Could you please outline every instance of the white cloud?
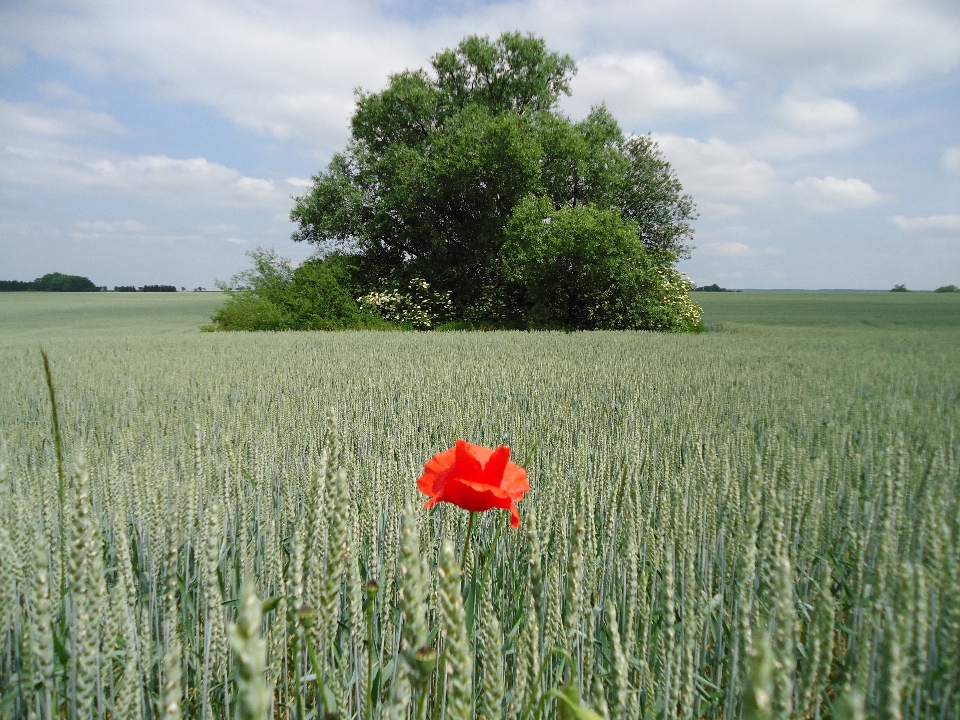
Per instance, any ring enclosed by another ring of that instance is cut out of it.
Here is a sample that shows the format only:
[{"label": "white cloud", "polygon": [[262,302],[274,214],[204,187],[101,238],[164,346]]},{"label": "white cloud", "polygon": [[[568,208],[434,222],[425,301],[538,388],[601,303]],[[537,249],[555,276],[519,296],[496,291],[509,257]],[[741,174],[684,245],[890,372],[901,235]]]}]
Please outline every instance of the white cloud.
[{"label": "white cloud", "polygon": [[65,103],[83,107],[87,107],[93,104],[90,97],[76,91],[64,83],[56,81],[45,81],[37,84],[37,89],[48,101]]},{"label": "white cloud", "polygon": [[244,240],[239,238],[233,237],[229,237],[225,239],[226,242],[237,245],[245,245],[248,243]]},{"label": "white cloud", "polygon": [[[83,97],[60,83],[49,83],[40,88],[49,98],[69,101],[72,105],[54,107],[27,102],[12,102],[0,99],[0,181],[50,192],[73,194],[103,193],[142,198],[167,206],[264,207],[279,210],[289,206],[288,191],[269,179],[251,177],[202,157],[182,159],[150,154],[133,155],[89,147],[80,143],[122,132],[125,128],[110,115],[84,108]],[[80,229],[87,234],[117,231],[99,227],[84,227]]]},{"label": "white cloud", "polygon": [[81,221],[77,223],[77,227],[82,231],[96,233],[140,233],[146,230],[146,226],[138,221],[132,220],[126,220],[124,221]]},{"label": "white cloud", "polygon": [[866,120],[855,104],[835,98],[790,94],[782,97],[773,108],[771,113],[775,126],[749,143],[751,150],[759,155],[770,158],[791,159],[817,153],[847,149],[862,144],[869,135]]},{"label": "white cloud", "polygon": [[713,255],[740,257],[753,255],[754,251],[750,246],[744,243],[735,241],[733,242],[712,242],[700,244],[697,249],[705,254]]},{"label": "white cloud", "polygon": [[249,207],[280,208],[289,206],[289,197],[271,180],[246,176],[238,171],[203,158],[177,159],[162,155],[130,156],[102,151],[88,151],[64,145],[22,149],[8,148],[0,151],[0,181],[34,187],[44,191],[87,194],[108,192],[124,196],[138,197],[167,207],[205,206],[245,208]]},{"label": "white cloud", "polygon": [[779,247],[768,247],[758,248],[739,241],[715,241],[699,244],[696,250],[710,256],[733,257],[751,257],[779,255],[784,253],[784,249]]},{"label": "white cloud", "polygon": [[87,135],[94,133],[118,133],[123,131],[124,127],[108,114],[73,107],[53,108],[29,102],[10,102],[0,98],[0,135],[4,144],[17,143],[28,137],[38,138],[57,139]]},{"label": "white cloud", "polygon": [[[53,0],[45,3],[19,3],[0,10],[0,25],[5,26],[7,56],[19,55],[22,49],[67,61],[93,75],[143,82],[162,98],[199,102],[216,108],[237,125],[280,138],[307,139],[328,150],[339,147],[347,137],[354,87],[381,88],[389,73],[425,65],[430,54],[472,32],[495,34],[520,28],[545,36],[551,46],[580,58],[581,74],[576,86],[589,102],[604,99],[627,118],[644,119],[674,112],[717,113],[731,108],[731,101],[713,78],[717,72],[743,76],[789,75],[829,83],[880,84],[902,82],[921,74],[946,71],[960,63],[960,37],[954,5],[912,0],[801,0],[773,3],[763,0],[679,0],[671,4],[652,0],[534,0],[468,5],[466,12],[449,11],[408,20],[392,3],[361,0],[349,3],[297,0],[237,3],[226,0],[172,0],[162,3],[131,3],[118,0]],[[695,64],[697,71],[678,70],[668,57]]]},{"label": "white cloud", "polygon": [[781,98],[774,111],[775,116],[788,128],[806,134],[817,134],[826,131],[845,130],[858,127],[863,123],[863,118],[857,107],[852,103],[834,98],[824,98],[820,97],[802,98],[787,95]]},{"label": "white cloud", "polygon": [[668,3],[652,0],[534,0],[506,5],[496,17],[513,22],[506,27],[548,27],[548,36],[561,37],[570,48],[595,52],[640,45],[670,51],[709,67],[729,72],[765,76],[784,74],[840,84],[871,85],[897,84],[924,74],[946,72],[960,62],[960,35],[957,31],[958,9],[956,3],[916,0],[847,0],[840,5],[832,0],[795,0],[791,2],[770,2],[766,0],[678,0]]},{"label": "white cloud", "polygon": [[286,178],[285,182],[290,185],[297,188],[307,188],[312,187],[313,183],[311,179],[307,178],[303,178],[289,177],[291,178]]},{"label": "white cloud", "polygon": [[941,161],[942,166],[949,171],[960,174],[960,146],[954,146],[947,149],[943,154]]},{"label": "white cloud", "polygon": [[589,107],[604,102],[618,120],[628,124],[674,114],[714,114],[732,111],[734,104],[716,81],[704,77],[690,78],[681,74],[674,65],[661,54],[654,52],[636,52],[622,55],[602,55],[583,58],[578,61],[579,71],[572,84],[572,98],[564,103],[578,115],[584,115]]},{"label": "white cloud", "polygon": [[401,22],[385,20],[369,3],[308,3],[295,0],[269,5],[254,3],[240,5],[222,0],[173,0],[158,4],[128,3],[115,0],[62,0],[38,6],[26,5],[0,15],[25,46],[42,55],[66,60],[92,75],[144,82],[161,99],[196,102],[214,107],[239,126],[282,139],[305,139],[327,147],[337,147],[346,139],[356,86],[381,87],[389,73],[420,65],[437,46]]},{"label": "white cloud", "polygon": [[910,218],[900,215],[889,218],[892,222],[903,230],[911,232],[936,231],[960,232],[960,214],[946,214],[942,215]]},{"label": "white cloud", "polygon": [[799,202],[808,209],[818,212],[835,212],[843,210],[864,208],[882,202],[884,197],[869,184],[857,178],[839,179],[832,176],[821,178],[809,177],[792,184]]},{"label": "white cloud", "polygon": [[718,203],[727,210],[727,214],[738,212],[740,203],[766,198],[776,192],[778,183],[773,167],[764,161],[756,159],[745,149],[716,138],[704,142],[671,134],[653,134],[664,155],[674,168],[685,190],[695,198]]}]

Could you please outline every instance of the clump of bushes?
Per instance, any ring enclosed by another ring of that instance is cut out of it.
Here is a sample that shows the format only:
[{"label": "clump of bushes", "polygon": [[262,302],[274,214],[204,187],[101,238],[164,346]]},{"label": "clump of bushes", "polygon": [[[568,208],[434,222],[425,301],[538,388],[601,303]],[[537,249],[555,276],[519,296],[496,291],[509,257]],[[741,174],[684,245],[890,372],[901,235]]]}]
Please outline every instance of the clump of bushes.
[{"label": "clump of bushes", "polygon": [[702,330],[701,309],[690,300],[691,284],[673,265],[632,241],[634,229],[612,212],[592,207],[553,210],[549,223],[542,222],[540,205],[532,202],[527,215],[517,214],[509,230],[501,265],[507,291],[473,317],[457,316],[449,292],[435,291],[425,279],[415,278],[369,286],[360,257],[339,253],[310,259],[297,268],[271,250],[258,249],[249,253],[253,267],[218,285],[230,298],[217,310],[206,330],[245,330],[448,329],[499,328],[576,330],[607,329],[639,329],[681,332]]},{"label": "clump of bushes", "polygon": [[952,284],[941,286],[934,290],[934,292],[939,293],[955,293],[960,292],[960,288]]},{"label": "clump of bushes", "polygon": [[370,304],[358,302],[354,279],[357,270],[352,258],[338,253],[311,259],[294,269],[289,260],[279,257],[273,250],[258,249],[249,253],[254,267],[235,275],[229,283],[218,283],[218,287],[229,295],[229,299],[214,315],[208,330],[328,330],[388,328],[393,326],[370,308]]},{"label": "clump of bushes", "polygon": [[672,264],[673,256],[669,251],[651,249],[636,241],[638,230],[636,222],[623,219],[619,212],[592,204],[555,209],[552,201],[546,197],[521,201],[508,224],[500,264],[507,290],[496,313],[530,328],[577,330],[606,329],[630,329],[692,331],[701,328],[701,310],[689,298],[690,284]]}]

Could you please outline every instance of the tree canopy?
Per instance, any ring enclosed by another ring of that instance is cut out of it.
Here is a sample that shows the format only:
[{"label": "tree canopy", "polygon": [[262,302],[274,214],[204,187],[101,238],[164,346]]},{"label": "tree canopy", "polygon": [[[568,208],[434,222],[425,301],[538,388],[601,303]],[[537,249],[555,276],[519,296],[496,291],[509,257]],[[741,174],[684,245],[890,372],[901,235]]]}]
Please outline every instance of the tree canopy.
[{"label": "tree canopy", "polygon": [[13,281],[0,281],[0,291],[32,291],[55,292],[96,292],[101,289],[86,277],[53,272],[45,275],[31,282]]},{"label": "tree canopy", "polygon": [[[672,263],[689,253],[695,207],[651,137],[626,135],[603,104],[576,123],[558,110],[559,97],[568,93],[577,66],[569,56],[549,51],[541,38],[508,32],[497,39],[472,36],[432,57],[430,71],[421,69],[394,74],[381,92],[358,91],[349,144],[313,180],[312,190],[298,198],[290,217],[298,226],[293,239],[317,244],[322,252],[341,251],[356,255],[358,271],[368,286],[386,288],[421,278],[436,291],[449,294],[454,317],[493,318],[532,326],[609,327],[609,316],[582,308],[575,321],[567,310],[547,304],[531,286],[547,275],[555,282],[560,264],[600,263],[566,275],[567,305],[595,298],[590,289],[570,286],[579,282],[597,284],[614,262],[625,285],[608,287],[607,294],[622,292],[625,303],[654,302],[664,269],[676,276]],[[550,235],[552,257],[521,268],[517,263],[530,256],[519,248],[537,242],[535,228],[556,218],[563,233]],[[630,313],[629,327],[646,327],[639,310]]]}]

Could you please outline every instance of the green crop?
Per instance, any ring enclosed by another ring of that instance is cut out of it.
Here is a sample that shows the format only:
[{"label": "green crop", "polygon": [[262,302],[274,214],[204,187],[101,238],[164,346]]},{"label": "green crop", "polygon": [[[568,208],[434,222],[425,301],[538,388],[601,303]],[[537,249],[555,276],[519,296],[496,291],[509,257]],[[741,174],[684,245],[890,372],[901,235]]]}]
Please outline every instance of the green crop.
[{"label": "green crop", "polygon": [[[8,333],[0,352],[0,716],[50,718],[467,718],[958,718],[960,687],[960,332],[944,312],[948,295],[842,300],[820,329],[805,321],[758,321],[736,304],[747,293],[707,299],[706,323],[725,330],[689,336],[645,333],[186,333],[170,317],[144,327]],[[468,551],[461,559],[469,514],[447,503],[425,511],[415,483],[425,461],[460,438],[492,447],[504,442],[529,473],[531,490],[520,504],[521,527],[511,531],[506,512],[479,515]],[[41,343],[48,355],[62,439],[65,477],[62,504]],[[916,324],[860,322],[858,312],[883,317],[884,306],[896,317],[922,317]]]}]

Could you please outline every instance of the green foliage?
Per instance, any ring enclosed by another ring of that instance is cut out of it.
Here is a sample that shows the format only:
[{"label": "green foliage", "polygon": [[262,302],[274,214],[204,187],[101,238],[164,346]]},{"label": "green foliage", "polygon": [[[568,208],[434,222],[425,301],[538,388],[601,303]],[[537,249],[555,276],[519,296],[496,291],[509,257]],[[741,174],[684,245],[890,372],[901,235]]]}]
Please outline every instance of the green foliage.
[{"label": "green foliage", "polygon": [[45,275],[31,282],[15,281],[0,281],[0,291],[30,291],[55,292],[98,292],[102,289],[95,285],[92,281],[85,277],[54,272]]},{"label": "green foliage", "polygon": [[960,292],[960,288],[952,284],[947,284],[949,285],[942,286],[935,289],[934,292],[941,293],[953,293]]},{"label": "green foliage", "polygon": [[532,36],[524,36],[519,33],[505,33],[495,42],[486,37],[470,36],[463,40],[456,49],[447,49],[434,56],[432,63],[437,75],[436,85],[445,110],[454,111],[472,104],[481,105],[497,113],[531,113],[551,110],[561,94],[569,94],[569,82],[576,69],[574,61],[569,56],[548,52],[543,41]]},{"label": "green foliage", "polygon": [[[568,56],[550,52],[539,38],[508,32],[495,41],[474,35],[432,57],[433,75],[421,70],[393,74],[385,91],[359,94],[351,125],[352,140],[315,179],[311,191],[299,198],[290,218],[299,224],[293,239],[358,254],[359,276],[370,289],[395,286],[420,277],[436,292],[449,293],[454,321],[497,321],[526,314],[526,310],[508,304],[525,294],[502,268],[506,260],[501,255],[511,222],[514,236],[524,224],[512,221],[515,212],[532,198],[548,198],[556,209],[593,208],[617,215],[621,222],[614,246],[593,255],[621,255],[627,242],[653,253],[644,257],[668,270],[676,259],[688,254],[696,208],[650,137],[627,137],[604,106],[595,107],[583,121],[575,123],[555,109],[559,96],[568,92],[575,65]],[[603,324],[625,314],[615,311],[596,318],[593,327],[640,327],[636,324]],[[552,316],[539,325],[572,328],[566,316]],[[652,314],[651,309],[634,309],[626,315]],[[603,237],[594,235],[588,242],[601,244]]]},{"label": "green foliage", "polygon": [[672,266],[669,252],[651,250],[636,242],[637,226],[613,210],[592,204],[556,210],[549,198],[530,199],[518,204],[506,229],[506,240],[501,251],[501,268],[513,293],[502,313],[520,310],[520,320],[529,327],[569,329],[637,329],[694,330],[700,326],[700,310],[689,301],[689,287]]},{"label": "green foliage", "polygon": [[351,257],[334,253],[324,258],[314,258],[293,269],[288,260],[278,257],[275,252],[258,249],[249,253],[254,267],[235,276],[230,283],[220,286],[230,297],[213,315],[212,328],[219,330],[333,330],[387,327],[386,323],[376,315],[361,308],[354,296],[352,276],[354,269]]},{"label": "green foliage", "polygon": [[904,284],[896,284],[890,292],[905,293],[909,291]]},{"label": "green foliage", "polygon": [[741,292],[737,290],[730,290],[726,288],[721,287],[715,283],[714,284],[697,287],[696,290],[698,292]]},{"label": "green foliage", "polygon": [[42,291],[71,292],[98,292],[99,288],[92,281],[85,277],[73,275],[68,275],[56,272],[47,274],[42,277],[35,280],[33,284],[35,290]]},{"label": "green foliage", "polygon": [[139,291],[146,292],[177,292],[176,286],[170,285],[144,285]]}]

